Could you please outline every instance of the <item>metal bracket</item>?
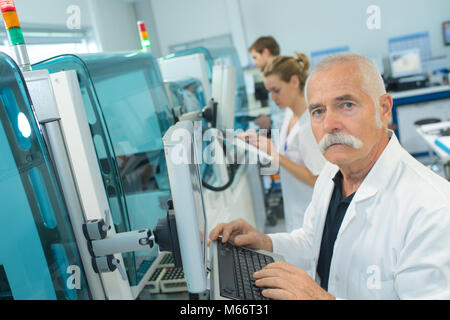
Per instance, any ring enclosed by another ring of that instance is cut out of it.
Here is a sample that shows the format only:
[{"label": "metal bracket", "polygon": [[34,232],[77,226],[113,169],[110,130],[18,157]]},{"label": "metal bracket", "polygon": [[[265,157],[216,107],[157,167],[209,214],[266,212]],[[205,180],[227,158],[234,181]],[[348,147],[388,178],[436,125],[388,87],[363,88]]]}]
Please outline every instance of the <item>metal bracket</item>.
[{"label": "metal bracket", "polygon": [[90,220],[83,224],[83,233],[88,243],[88,249],[92,259],[92,265],[95,273],[112,272],[118,269],[123,279],[127,279],[124,269],[119,260],[114,258],[114,254],[143,250],[154,247],[154,237],[149,229],[144,229],[137,231],[133,231],[115,234],[110,236],[107,235],[107,231],[111,229],[111,223],[109,210],[105,210],[105,219],[100,219]]}]

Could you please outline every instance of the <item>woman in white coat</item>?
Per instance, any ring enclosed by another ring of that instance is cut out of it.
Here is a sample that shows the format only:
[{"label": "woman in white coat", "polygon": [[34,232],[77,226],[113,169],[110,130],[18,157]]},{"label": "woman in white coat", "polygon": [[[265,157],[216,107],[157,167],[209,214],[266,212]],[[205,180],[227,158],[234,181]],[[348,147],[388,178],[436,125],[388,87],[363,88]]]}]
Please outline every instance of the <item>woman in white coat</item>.
[{"label": "woman in white coat", "polygon": [[280,176],[283,200],[286,231],[290,232],[302,226],[304,213],[312,198],[313,187],[318,176],[326,161],[320,150],[312,132],[309,114],[304,97],[304,88],[310,63],[306,55],[298,53],[296,58],[283,56],[276,57],[264,68],[264,82],[267,89],[271,94],[271,98],[280,109],[286,109],[285,116],[279,136],[278,150],[275,150],[274,143],[262,136],[258,136],[254,133],[245,133],[249,141],[273,156],[278,157],[280,166]]}]

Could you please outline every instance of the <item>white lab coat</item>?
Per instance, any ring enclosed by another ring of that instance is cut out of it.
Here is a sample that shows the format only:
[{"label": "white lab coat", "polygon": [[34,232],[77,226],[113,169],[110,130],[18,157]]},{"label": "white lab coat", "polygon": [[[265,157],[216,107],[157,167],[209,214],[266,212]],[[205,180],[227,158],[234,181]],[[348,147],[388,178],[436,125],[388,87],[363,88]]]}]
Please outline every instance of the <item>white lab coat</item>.
[{"label": "white lab coat", "polygon": [[[328,292],[338,298],[356,299],[450,299],[450,183],[419,163],[401,147],[395,135],[390,130],[391,140],[357,191],[348,208],[336,239],[330,270]],[[305,215],[304,227],[289,233],[271,235],[274,251],[283,255],[291,263],[306,270],[313,279],[320,283],[316,271],[323,229],[334,184],[332,180],[339,168],[329,162],[324,168],[316,183],[312,201]]]},{"label": "white lab coat", "polygon": [[[309,112],[305,111],[293,127],[288,134],[289,123],[294,113],[288,108],[285,112],[285,117],[280,132],[279,147],[279,153],[294,162],[308,169],[314,175],[318,176],[326,162],[326,160],[323,156],[314,137],[311,127]],[[301,227],[303,223],[304,214],[312,198],[313,191],[313,187],[303,183],[282,167],[280,167],[280,179],[282,192],[286,231],[290,232]]]}]

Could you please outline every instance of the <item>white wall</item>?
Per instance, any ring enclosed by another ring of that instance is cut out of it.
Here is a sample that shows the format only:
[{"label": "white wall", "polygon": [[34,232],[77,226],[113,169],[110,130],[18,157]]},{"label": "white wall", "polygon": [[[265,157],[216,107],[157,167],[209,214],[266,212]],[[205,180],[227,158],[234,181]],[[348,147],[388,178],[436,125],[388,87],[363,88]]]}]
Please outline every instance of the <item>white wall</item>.
[{"label": "white wall", "polygon": [[[338,46],[349,45],[352,51],[371,56],[388,55],[388,38],[423,31],[429,31],[433,57],[447,54],[449,50],[443,46],[442,22],[450,19],[450,0],[434,0],[425,2],[421,0],[294,0],[239,0],[247,45],[248,47],[258,37],[264,35],[272,35],[279,41],[282,55],[291,55],[296,51],[304,52],[308,54],[312,51]],[[150,0],[157,25],[162,54],[167,54],[169,45],[230,33],[232,29],[227,14],[225,0]],[[377,4],[381,10],[381,30],[370,30],[365,26],[369,16],[366,12],[368,5]]]},{"label": "white wall", "polygon": [[71,5],[76,5],[80,7],[81,21],[81,28],[93,29],[99,48],[103,51],[125,51],[134,50],[140,48],[138,29],[136,24],[137,20],[133,3],[128,1],[120,0],[15,0],[15,2],[21,24],[26,25],[56,27],[66,28],[66,23],[70,15],[66,9]]},{"label": "white wall", "polygon": [[89,0],[15,0],[16,8],[20,19],[21,25],[25,25],[29,24],[34,25],[53,26],[57,26],[61,27],[66,26],[66,22],[70,14],[67,13],[67,8],[72,5],[76,5],[80,7],[81,13],[81,27],[90,27],[92,24],[91,13],[89,9],[88,2]]},{"label": "white wall", "polygon": [[[255,39],[260,36],[270,34],[274,36],[280,43],[282,54],[292,54],[296,50],[302,51],[306,53],[335,46],[349,45],[351,50],[367,55],[388,54],[388,38],[423,31],[430,31],[430,36],[433,56],[439,56],[445,54],[442,32],[442,22],[450,18],[450,0],[436,0],[424,2],[423,0],[347,0],[343,1],[327,0],[306,1],[286,0],[279,0],[275,3],[271,0],[244,0],[241,4],[248,39]],[[369,30],[365,24],[369,16],[366,12],[367,7],[373,4],[379,6],[381,10],[381,30]]]},{"label": "white wall", "polygon": [[224,0],[151,0],[154,15],[157,26],[159,40],[160,42],[162,55],[167,55],[169,52],[169,45],[190,41],[231,33],[231,29],[228,23],[227,16],[227,9]]},{"label": "white wall", "polygon": [[[351,50],[370,56],[387,55],[388,37],[429,30],[433,57],[449,54],[450,49],[443,46],[441,23],[450,19],[450,0],[432,0],[425,3],[421,0],[240,0],[236,0],[241,12],[243,35],[236,47],[240,48],[240,56],[248,54],[244,48],[249,46],[257,37],[264,35],[272,35],[280,42],[282,54],[291,55],[297,50],[308,54],[312,51],[336,46],[349,45]],[[233,34],[235,38],[238,31],[235,26],[236,15],[227,4],[227,0],[139,0],[133,1],[121,0],[15,0],[22,24],[65,26],[68,15],[66,11],[69,5],[79,5],[81,10],[81,21],[82,27],[92,28],[96,33],[100,48],[104,51],[125,51],[140,48],[139,38],[136,25],[136,20],[143,20],[147,23],[156,56],[168,54],[170,45],[227,34]],[[366,10],[371,3],[381,7],[381,30],[368,30],[366,26],[367,15]]]},{"label": "white wall", "polygon": [[93,17],[93,22],[102,51],[109,52],[116,52],[140,49],[139,35],[137,25],[137,19],[133,4],[125,1],[111,0],[87,0],[91,1],[90,6],[91,13]]}]

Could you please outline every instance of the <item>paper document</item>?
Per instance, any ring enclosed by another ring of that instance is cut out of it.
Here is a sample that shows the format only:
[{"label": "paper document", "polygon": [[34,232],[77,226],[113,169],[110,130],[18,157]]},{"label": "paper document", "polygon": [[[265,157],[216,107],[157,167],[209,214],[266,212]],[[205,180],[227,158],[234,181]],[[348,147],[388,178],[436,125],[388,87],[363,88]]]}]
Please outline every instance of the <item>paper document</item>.
[{"label": "paper document", "polygon": [[423,133],[428,134],[438,134],[441,129],[445,129],[450,127],[450,121],[444,121],[446,122],[441,122],[430,124],[420,126],[421,129]]},{"label": "paper document", "polygon": [[438,137],[435,141],[435,144],[439,146],[439,147],[445,151],[450,154],[450,136],[444,136],[439,138]]}]

